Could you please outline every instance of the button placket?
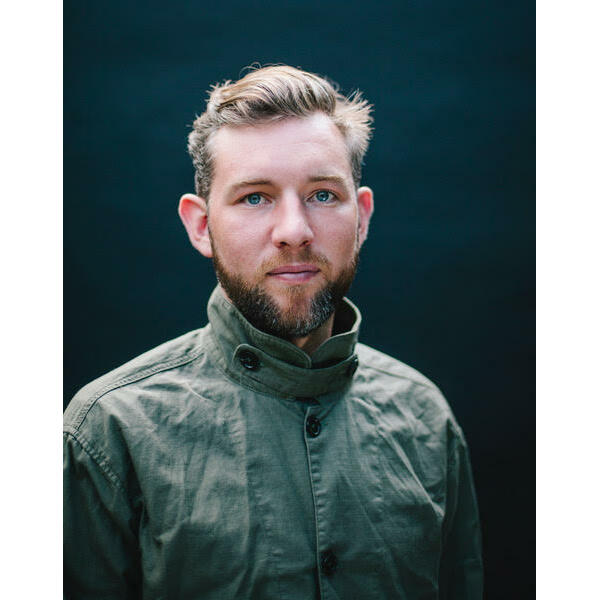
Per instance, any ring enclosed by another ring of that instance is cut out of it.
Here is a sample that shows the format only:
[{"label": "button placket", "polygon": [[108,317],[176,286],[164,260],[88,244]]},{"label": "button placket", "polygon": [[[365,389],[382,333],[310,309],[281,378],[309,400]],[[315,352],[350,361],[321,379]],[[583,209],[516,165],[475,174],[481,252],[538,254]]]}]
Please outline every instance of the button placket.
[{"label": "button placket", "polygon": [[319,589],[323,591],[325,583],[321,578],[331,578],[338,569],[338,559],[331,547],[331,540],[327,518],[327,503],[324,492],[322,476],[322,444],[326,443],[324,436],[326,429],[321,418],[317,416],[321,411],[317,408],[309,407],[306,414],[304,423],[305,435],[304,434],[315,514],[316,541],[315,558],[319,580]]}]

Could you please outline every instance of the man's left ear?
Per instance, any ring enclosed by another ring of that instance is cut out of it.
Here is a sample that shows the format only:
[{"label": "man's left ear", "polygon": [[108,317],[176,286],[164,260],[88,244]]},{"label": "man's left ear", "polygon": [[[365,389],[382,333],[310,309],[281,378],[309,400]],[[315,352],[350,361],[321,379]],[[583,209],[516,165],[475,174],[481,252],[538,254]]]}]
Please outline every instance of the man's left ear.
[{"label": "man's left ear", "polygon": [[359,214],[359,229],[358,234],[359,240],[359,244],[361,247],[367,237],[370,219],[374,211],[374,198],[373,191],[368,186],[363,186],[357,189],[357,199]]}]

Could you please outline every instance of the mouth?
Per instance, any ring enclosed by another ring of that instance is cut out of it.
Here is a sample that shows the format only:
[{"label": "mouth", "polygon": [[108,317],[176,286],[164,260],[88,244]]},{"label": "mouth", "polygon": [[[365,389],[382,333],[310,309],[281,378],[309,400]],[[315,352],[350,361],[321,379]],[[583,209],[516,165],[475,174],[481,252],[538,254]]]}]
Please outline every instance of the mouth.
[{"label": "mouth", "polygon": [[279,280],[290,283],[302,283],[310,280],[320,272],[319,268],[312,264],[291,264],[278,267],[268,272],[267,275]]}]

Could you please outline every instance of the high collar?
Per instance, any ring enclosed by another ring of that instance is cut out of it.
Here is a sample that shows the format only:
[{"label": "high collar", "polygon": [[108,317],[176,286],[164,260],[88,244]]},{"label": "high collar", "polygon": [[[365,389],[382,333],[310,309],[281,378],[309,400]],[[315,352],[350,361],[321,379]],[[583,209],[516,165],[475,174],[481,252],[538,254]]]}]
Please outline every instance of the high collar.
[{"label": "high collar", "polygon": [[336,312],[333,335],[320,345],[311,356],[290,342],[263,332],[252,326],[225,296],[218,285],[209,299],[208,312],[210,327],[216,347],[216,358],[220,366],[228,375],[241,384],[260,392],[282,396],[312,398],[342,389],[349,384],[358,365],[358,360],[354,351],[361,319],[359,310],[346,297]]}]

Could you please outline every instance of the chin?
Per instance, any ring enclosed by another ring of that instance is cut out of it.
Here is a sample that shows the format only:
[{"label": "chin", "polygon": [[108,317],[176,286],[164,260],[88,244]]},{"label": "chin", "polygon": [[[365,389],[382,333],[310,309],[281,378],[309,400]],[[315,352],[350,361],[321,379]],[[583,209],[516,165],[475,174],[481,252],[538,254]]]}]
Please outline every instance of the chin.
[{"label": "chin", "polygon": [[286,286],[283,290],[277,290],[273,292],[265,290],[266,295],[270,296],[281,311],[297,311],[308,312],[312,303],[316,296],[324,290],[326,286],[322,285],[317,287],[312,285],[300,284]]}]

